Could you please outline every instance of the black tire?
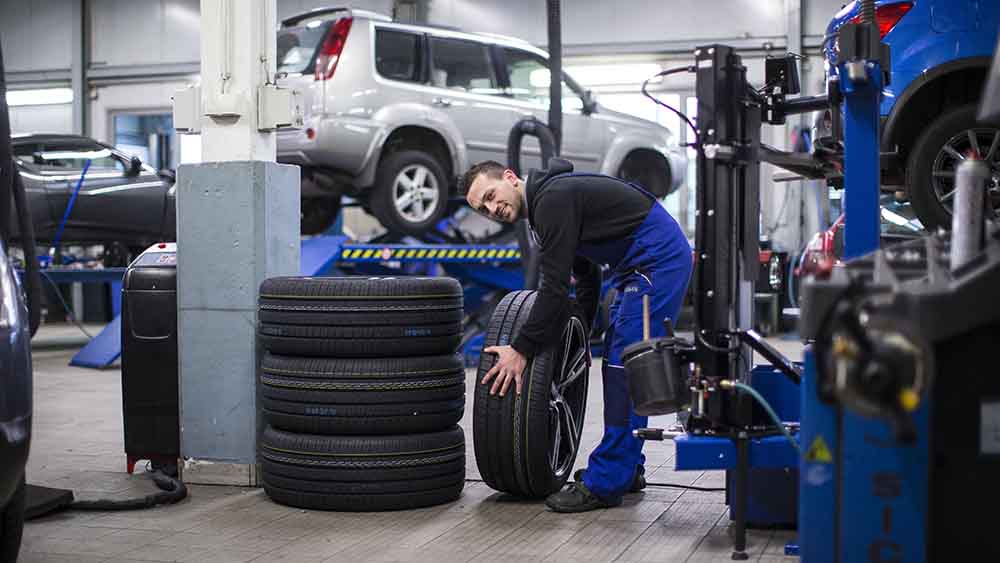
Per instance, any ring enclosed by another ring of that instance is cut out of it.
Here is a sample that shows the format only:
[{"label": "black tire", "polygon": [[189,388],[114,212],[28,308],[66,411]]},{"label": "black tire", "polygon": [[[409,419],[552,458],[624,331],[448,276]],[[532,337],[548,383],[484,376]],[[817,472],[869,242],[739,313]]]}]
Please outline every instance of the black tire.
[{"label": "black tire", "polygon": [[25,510],[26,488],[23,476],[21,482],[7,504],[0,512],[0,561],[7,562],[13,562],[17,560],[22,538]]},{"label": "black tire", "polygon": [[623,162],[619,170],[618,177],[625,180],[638,184],[658,198],[663,198],[671,192],[672,179],[670,169],[662,156],[650,151],[636,151],[629,154]]},{"label": "black tire", "polygon": [[337,278],[294,278],[270,278],[261,285],[259,307],[260,322],[259,336],[262,346],[273,354],[349,358],[368,357],[396,357],[453,354],[460,343],[462,330],[463,298],[461,285],[452,278],[375,278],[359,277]]},{"label": "black tire", "polygon": [[265,491],[271,499],[279,503],[300,508],[345,511],[381,511],[417,508],[451,502],[460,497],[465,477],[465,451],[464,434],[460,427],[454,426],[444,431],[430,433],[376,437],[356,437],[326,436],[287,433],[268,426],[262,435],[259,448],[262,466],[262,479]]},{"label": "black tire", "polygon": [[[941,167],[937,172],[946,174],[955,172],[951,162],[956,160],[943,151],[953,139],[960,143],[970,130],[976,131],[981,150],[980,157],[984,157],[998,129],[978,125],[976,117],[978,104],[964,104],[947,109],[924,130],[909,151],[906,174],[907,192],[914,211],[921,223],[930,231],[938,228],[951,229],[951,207],[942,203],[941,198],[954,188],[954,178],[935,178],[935,167]],[[990,165],[995,167],[1000,158],[1000,149],[992,156]],[[964,141],[971,147],[971,140]]]},{"label": "black tire", "polygon": [[[490,385],[477,384],[495,362],[495,355],[481,354],[474,399],[473,432],[476,461],[483,480],[493,489],[521,497],[543,498],[560,489],[570,475],[577,453],[585,411],[588,379],[586,369],[566,397],[575,404],[575,442],[560,459],[569,462],[558,471],[549,461],[555,444],[553,433],[556,427],[550,416],[551,389],[562,362],[562,350],[555,346],[539,353],[529,361],[524,377],[522,394],[518,395],[512,390],[503,397],[489,394]],[[536,291],[516,291],[507,295],[496,308],[483,347],[509,343],[526,319],[535,301]],[[582,324],[576,316],[567,323],[579,322],[586,363],[589,367],[589,352]]]},{"label": "black tire", "polygon": [[465,402],[465,374],[462,360],[456,355],[403,358],[359,359],[337,359],[303,358],[265,354],[260,364],[261,404],[266,423],[280,430],[315,434],[376,435],[414,433],[438,431],[452,427],[462,419]]},{"label": "black tire", "polygon": [[[450,184],[443,167],[431,154],[416,150],[400,150],[386,155],[379,164],[375,183],[370,199],[371,212],[389,232],[411,235],[420,235],[432,228],[444,215],[447,209],[450,190]],[[435,193],[433,203],[428,203],[432,208],[423,207],[423,212],[412,206],[399,210],[396,204],[397,178],[406,171],[408,180],[413,180],[420,169],[428,175],[422,185]]]},{"label": "black tire", "polygon": [[325,233],[334,223],[341,212],[341,197],[339,195],[328,197],[317,197],[303,198],[301,202],[301,218],[300,231],[302,235],[315,235]]}]

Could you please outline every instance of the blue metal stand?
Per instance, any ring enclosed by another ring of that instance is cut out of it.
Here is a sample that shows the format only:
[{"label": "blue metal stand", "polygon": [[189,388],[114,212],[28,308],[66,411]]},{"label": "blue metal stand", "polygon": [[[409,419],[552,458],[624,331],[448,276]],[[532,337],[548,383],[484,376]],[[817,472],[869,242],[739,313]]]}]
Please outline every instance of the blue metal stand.
[{"label": "blue metal stand", "polygon": [[[799,459],[796,451],[783,435],[749,439],[749,475],[746,520],[754,525],[767,526],[793,526],[797,520],[797,490]],[[688,434],[674,439],[676,448],[675,470],[735,470],[737,466],[737,445],[733,437],[709,436]],[[799,408],[798,387],[770,365],[761,365],[752,369],[750,383],[772,406],[780,418],[787,422],[799,421]],[[726,495],[732,518],[734,508],[732,495]],[[734,471],[727,475],[728,489],[732,490]]]}]

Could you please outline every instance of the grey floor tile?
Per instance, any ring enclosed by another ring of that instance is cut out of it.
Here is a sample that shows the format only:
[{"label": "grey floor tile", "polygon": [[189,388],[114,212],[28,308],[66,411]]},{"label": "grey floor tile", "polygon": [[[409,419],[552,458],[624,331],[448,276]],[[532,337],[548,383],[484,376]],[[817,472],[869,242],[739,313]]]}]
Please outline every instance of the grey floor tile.
[{"label": "grey floor tile", "polygon": [[545,561],[612,561],[627,550],[635,541],[652,524],[643,522],[601,521],[595,521],[579,531],[559,548],[547,557]]},{"label": "grey floor tile", "polygon": [[621,521],[644,522],[652,522],[656,520],[670,507],[672,503],[648,498],[643,494],[636,494],[632,495],[626,495],[621,506],[601,511],[597,517],[597,521]]},{"label": "grey floor tile", "polygon": [[487,550],[477,555],[473,561],[512,561],[542,560],[560,548],[581,530],[588,526],[596,519],[592,516],[560,514],[548,512],[537,515],[531,522],[492,544]]},{"label": "grey floor tile", "polygon": [[99,556],[89,556],[77,554],[60,554],[42,553],[27,551],[22,548],[20,555],[19,553],[18,563],[102,563],[106,558]]},{"label": "grey floor tile", "polygon": [[700,535],[679,535],[668,528],[652,525],[643,532],[616,561],[643,562],[684,561],[693,553],[704,537]]},{"label": "grey floor tile", "polygon": [[[733,528],[727,523],[721,523],[709,532],[698,545],[687,561],[696,562],[730,561],[733,550]],[[750,560],[755,560],[761,556],[773,533],[769,530],[747,530],[746,553],[750,556]]]}]

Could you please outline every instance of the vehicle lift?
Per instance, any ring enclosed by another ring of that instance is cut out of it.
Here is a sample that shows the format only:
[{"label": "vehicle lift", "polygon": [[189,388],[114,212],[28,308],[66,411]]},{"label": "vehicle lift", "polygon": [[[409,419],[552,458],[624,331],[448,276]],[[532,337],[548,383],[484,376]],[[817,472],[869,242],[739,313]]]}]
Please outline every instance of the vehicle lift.
[{"label": "vehicle lift", "polygon": [[[881,44],[873,17],[861,23],[845,25],[840,32],[839,82],[831,79],[827,95],[786,99],[786,95],[800,92],[794,55],[767,60],[765,87],[759,91],[750,86],[740,58],[730,46],[706,45],[694,51],[698,116],[695,147],[698,152],[698,205],[696,229],[696,270],[692,281],[696,326],[692,343],[676,338],[671,355],[676,366],[666,368],[667,373],[687,374],[685,384],[690,390],[690,413],[680,430],[640,429],[635,436],[649,440],[675,439],[677,470],[725,469],[730,516],[734,523],[734,560],[747,560],[746,525],[794,527],[797,523],[805,561],[831,561],[838,548],[817,535],[828,529],[816,519],[833,511],[833,498],[819,499],[804,488],[816,474],[808,462],[831,460],[829,443],[815,442],[813,429],[792,437],[801,419],[804,425],[817,401],[805,399],[816,378],[810,352],[806,356],[805,369],[784,359],[751,331],[753,285],[759,233],[759,163],[767,162],[811,178],[839,173],[806,155],[783,152],[760,144],[761,124],[783,125],[786,115],[832,108],[836,112],[843,111],[845,142],[844,186],[851,188],[846,203],[846,236],[849,256],[856,256],[879,248],[879,131],[878,110],[888,53],[887,47]],[[774,365],[751,366],[752,351],[760,353]],[[787,545],[786,555],[799,554],[799,545]],[[827,556],[813,556],[826,550]]]}]

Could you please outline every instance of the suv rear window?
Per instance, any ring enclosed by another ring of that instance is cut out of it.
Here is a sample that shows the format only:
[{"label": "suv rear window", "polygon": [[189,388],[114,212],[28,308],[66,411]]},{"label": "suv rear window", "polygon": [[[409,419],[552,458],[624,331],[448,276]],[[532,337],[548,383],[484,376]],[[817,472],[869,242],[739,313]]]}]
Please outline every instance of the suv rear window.
[{"label": "suv rear window", "polygon": [[494,95],[500,94],[487,46],[470,41],[441,38],[431,38],[433,68],[431,72],[431,81],[433,86],[466,91],[472,93]]},{"label": "suv rear window", "polygon": [[421,81],[421,37],[412,33],[391,30],[379,29],[376,33],[375,53],[376,59],[376,67],[378,74],[387,79],[416,82]]},{"label": "suv rear window", "polygon": [[314,20],[308,22],[301,26],[283,28],[279,31],[277,39],[277,73],[308,73],[312,71],[312,67],[316,52],[330,25],[330,21]]}]

